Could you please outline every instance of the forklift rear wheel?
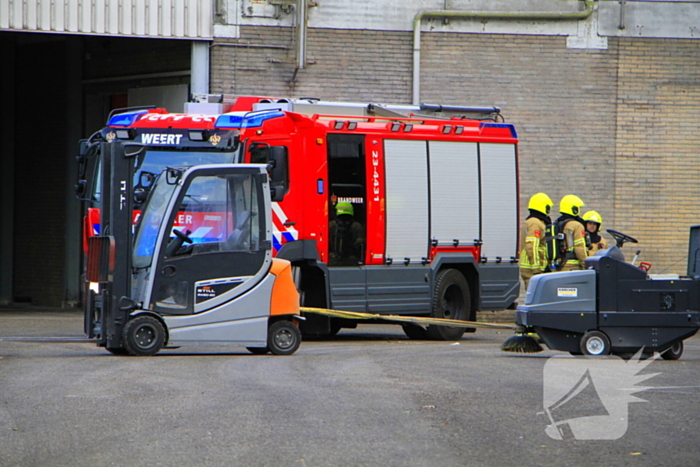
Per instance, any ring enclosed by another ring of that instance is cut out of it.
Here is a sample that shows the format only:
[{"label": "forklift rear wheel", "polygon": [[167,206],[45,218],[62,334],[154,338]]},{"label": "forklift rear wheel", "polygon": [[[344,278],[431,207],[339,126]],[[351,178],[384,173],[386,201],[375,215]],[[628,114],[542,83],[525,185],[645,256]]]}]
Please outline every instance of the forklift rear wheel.
[{"label": "forklift rear wheel", "polygon": [[141,316],[133,319],[127,322],[123,331],[123,338],[124,346],[128,353],[135,356],[150,356],[155,354],[162,348],[165,338],[165,332],[161,323],[155,318],[148,316]]},{"label": "forklift rear wheel", "polygon": [[580,345],[581,350],[584,355],[592,355],[594,356],[609,355],[611,350],[611,346],[609,338],[603,333],[599,331],[589,331],[582,337]]},{"label": "forklift rear wheel", "polygon": [[670,347],[661,353],[662,358],[666,360],[678,360],[681,356],[683,352],[684,348],[683,341],[678,341]]},{"label": "forklift rear wheel", "polygon": [[271,352],[276,355],[291,355],[299,348],[301,341],[301,334],[298,328],[290,321],[282,320],[284,321],[279,321],[270,326],[268,333],[268,347]]},{"label": "forklift rear wheel", "polygon": [[[470,297],[469,286],[462,273],[455,269],[444,269],[437,274],[435,282],[435,288],[433,298],[433,304],[432,317],[437,318],[456,320],[468,320],[470,315]],[[433,325],[428,325],[426,332],[429,339],[436,340],[459,340],[465,332],[465,328]]]}]

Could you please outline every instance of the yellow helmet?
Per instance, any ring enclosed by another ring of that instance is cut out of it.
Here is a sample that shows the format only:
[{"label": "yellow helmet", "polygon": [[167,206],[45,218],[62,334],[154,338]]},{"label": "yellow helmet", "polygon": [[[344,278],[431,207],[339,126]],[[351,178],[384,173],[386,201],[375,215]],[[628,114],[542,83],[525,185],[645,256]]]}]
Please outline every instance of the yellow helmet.
[{"label": "yellow helmet", "polygon": [[354,209],[352,204],[348,202],[338,202],[336,206],[336,215],[340,216],[341,215],[354,215]]},{"label": "yellow helmet", "polygon": [[601,215],[595,211],[587,211],[582,217],[583,220],[587,222],[593,222],[598,224],[598,229],[599,227],[599,230],[602,225],[603,220]]},{"label": "yellow helmet", "polygon": [[560,204],[560,213],[564,214],[568,214],[574,216],[578,216],[581,212],[581,208],[585,205],[583,201],[578,197],[574,195],[566,195],[561,199]]},{"label": "yellow helmet", "polygon": [[553,204],[552,200],[544,193],[537,193],[531,197],[529,202],[528,209],[537,211],[542,213],[548,215]]}]

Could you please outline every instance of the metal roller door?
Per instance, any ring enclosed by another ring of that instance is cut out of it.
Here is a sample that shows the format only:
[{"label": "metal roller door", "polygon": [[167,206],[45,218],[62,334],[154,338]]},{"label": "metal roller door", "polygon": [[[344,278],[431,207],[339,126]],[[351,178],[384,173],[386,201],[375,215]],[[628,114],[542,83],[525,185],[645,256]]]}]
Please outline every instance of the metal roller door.
[{"label": "metal roller door", "polygon": [[426,141],[384,140],[386,184],[386,257],[397,263],[403,262],[407,257],[412,262],[419,262],[428,255],[429,227],[427,160],[427,145]]},{"label": "metal roller door", "polygon": [[505,261],[516,255],[517,249],[518,223],[517,213],[518,199],[518,182],[517,177],[515,144],[502,144],[480,143],[479,148],[480,154],[482,201],[482,237],[483,241],[482,256],[487,257],[489,262],[493,261],[500,256]]}]

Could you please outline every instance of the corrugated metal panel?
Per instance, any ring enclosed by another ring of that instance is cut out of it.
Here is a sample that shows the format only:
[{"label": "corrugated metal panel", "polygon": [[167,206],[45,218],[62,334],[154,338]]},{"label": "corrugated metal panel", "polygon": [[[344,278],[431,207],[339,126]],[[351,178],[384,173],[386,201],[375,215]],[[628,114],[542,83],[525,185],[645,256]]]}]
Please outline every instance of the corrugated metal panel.
[{"label": "corrugated metal panel", "polygon": [[139,37],[185,39],[205,39],[209,40],[213,38],[213,0],[0,0],[0,29],[5,30],[70,34],[88,34]]},{"label": "corrugated metal panel", "polygon": [[482,199],[482,237],[483,241],[482,256],[486,256],[489,262],[494,261],[498,255],[505,261],[516,255],[518,230],[517,207],[518,203],[517,184],[516,158],[515,144],[500,144],[480,143],[480,152]]},{"label": "corrugated metal panel", "polygon": [[410,258],[412,262],[419,262],[428,255],[429,235],[427,156],[427,145],[425,141],[385,140],[386,202],[386,258],[392,258],[395,264],[402,264],[405,258]]},{"label": "corrugated metal panel", "polygon": [[477,148],[477,143],[449,142],[430,141],[429,146],[430,170],[430,193],[431,237],[441,244],[450,243],[454,240],[459,240],[461,244],[471,243],[480,237],[479,220],[480,210],[479,187],[479,172]]}]

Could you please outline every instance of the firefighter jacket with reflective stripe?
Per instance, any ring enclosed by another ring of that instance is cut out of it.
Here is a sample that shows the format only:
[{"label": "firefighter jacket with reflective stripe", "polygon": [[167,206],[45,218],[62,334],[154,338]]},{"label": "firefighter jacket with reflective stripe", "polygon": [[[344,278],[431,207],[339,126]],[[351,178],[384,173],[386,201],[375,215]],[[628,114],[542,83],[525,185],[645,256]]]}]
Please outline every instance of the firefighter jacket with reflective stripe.
[{"label": "firefighter jacket with reflective stripe", "polygon": [[588,255],[587,250],[585,228],[583,224],[577,220],[572,219],[564,225],[562,231],[566,245],[567,256],[562,270],[581,269],[585,269],[585,260]]},{"label": "firefighter jacket with reflective stripe", "polygon": [[519,260],[521,275],[526,281],[531,277],[544,271],[547,266],[547,254],[546,245],[544,241],[546,224],[535,216],[531,216],[526,219],[521,232],[521,243],[522,247]]}]

